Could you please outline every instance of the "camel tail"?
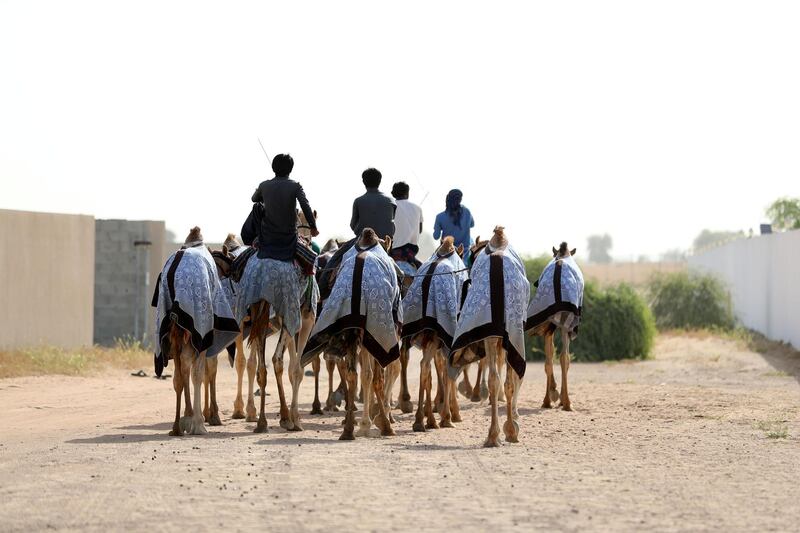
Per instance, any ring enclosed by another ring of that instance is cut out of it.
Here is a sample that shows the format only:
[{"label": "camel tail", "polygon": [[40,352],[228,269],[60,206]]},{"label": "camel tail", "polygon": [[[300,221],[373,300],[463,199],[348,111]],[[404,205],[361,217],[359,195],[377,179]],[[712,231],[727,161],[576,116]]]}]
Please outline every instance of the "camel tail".
[{"label": "camel tail", "polygon": [[251,307],[250,315],[251,321],[251,327],[248,342],[248,346],[251,346],[254,340],[261,340],[266,338],[270,327],[270,308],[268,303],[264,301],[259,301]]},{"label": "camel tail", "polygon": [[169,337],[170,357],[173,359],[180,357],[184,344],[184,330],[173,320],[170,326]]}]

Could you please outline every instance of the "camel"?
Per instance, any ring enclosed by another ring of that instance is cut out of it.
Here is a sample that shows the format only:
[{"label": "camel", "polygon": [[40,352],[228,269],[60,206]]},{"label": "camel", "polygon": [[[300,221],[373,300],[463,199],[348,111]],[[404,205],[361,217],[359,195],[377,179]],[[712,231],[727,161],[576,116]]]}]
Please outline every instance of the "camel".
[{"label": "camel", "polygon": [[498,395],[500,384],[500,374],[498,370],[504,361],[507,367],[504,389],[506,399],[507,417],[503,428],[507,442],[514,443],[519,441],[517,401],[525,369],[523,324],[530,293],[530,286],[525,275],[524,264],[509,243],[503,227],[498,226],[484,251],[476,255],[471,272],[472,283],[461,313],[449,360],[451,371],[457,373],[458,369],[480,357],[475,347],[482,344],[487,362],[491,423],[484,447],[499,447]]},{"label": "camel", "polygon": [[[456,250],[453,237],[445,237],[434,256],[421,267],[422,274],[416,278],[403,302],[403,314],[406,321],[403,328],[403,341],[421,348],[423,353],[420,369],[419,398],[413,430],[422,431],[439,428],[433,413],[434,409],[440,412],[441,427],[453,427],[453,422],[461,422],[454,381],[446,374],[446,355],[449,351],[458,318],[462,288],[467,278],[461,258],[463,246]],[[436,399],[431,399],[432,379],[431,362],[435,363],[438,384]],[[423,423],[423,417],[428,421]]]},{"label": "camel", "polygon": [[[267,337],[274,332],[279,332],[279,339],[272,360],[281,404],[280,411],[280,426],[290,431],[299,431],[303,429],[299,412],[299,388],[303,377],[298,348],[302,348],[308,337],[314,322],[316,303],[314,299],[317,293],[313,276],[302,275],[299,267],[293,262],[257,258],[254,253],[243,257],[246,261],[243,273],[237,287],[236,317],[243,325],[246,333],[249,326],[248,345],[251,349],[250,357],[257,360],[256,378],[261,391],[259,413],[254,431],[260,434],[268,430],[265,412],[265,389],[267,377],[265,348]],[[289,353],[289,378],[292,389],[291,407],[287,404],[283,387],[284,353],[287,349]],[[250,404],[254,395],[249,392],[247,416],[250,420]],[[237,373],[241,367],[241,362],[237,368]],[[271,319],[272,310],[275,316]],[[251,366],[248,360],[248,371]]]},{"label": "camel", "polygon": [[[567,378],[570,364],[570,341],[576,337],[580,319],[584,285],[582,273],[573,258],[576,253],[576,249],[569,250],[567,242],[562,242],[559,249],[552,247],[553,259],[544,270],[536,283],[537,291],[529,306],[525,329],[532,335],[544,337],[546,387],[542,408],[551,408],[556,401],[566,411],[572,411],[568,390]],[[562,348],[560,355],[560,362],[562,377],[562,385],[559,393],[553,370],[555,347],[554,339],[556,331],[560,333]]]},{"label": "camel", "polygon": [[[190,232],[183,247],[168,259],[159,278],[152,303],[157,309],[158,330],[157,335],[156,375],[160,376],[169,359],[174,359],[173,385],[176,395],[176,414],[170,436],[180,436],[185,432],[193,435],[206,434],[201,406],[201,388],[205,379],[211,377],[211,369],[216,370],[216,355],[238,335],[239,331],[215,270],[215,263],[204,243],[199,227],[194,227]],[[218,410],[213,413],[209,407],[209,421],[218,422]],[[216,408],[216,390],[211,388],[211,404]],[[184,417],[180,416],[182,395],[185,400]],[[190,378],[194,388],[193,403],[190,390]]]},{"label": "camel", "polygon": [[[346,414],[340,440],[352,440],[357,436],[368,436],[373,422],[384,437],[395,434],[385,407],[383,367],[399,359],[399,343],[398,326],[401,321],[400,296],[394,263],[386,252],[391,246],[391,237],[380,240],[371,228],[365,228],[352,249],[346,253],[337,274],[330,297],[326,300],[304,354],[302,362],[305,366],[324,350],[327,356],[344,358],[346,370]],[[355,431],[355,421],[358,363],[361,367],[361,382],[364,388],[363,409],[358,432]],[[377,399],[377,414],[373,417],[371,413],[373,393]]]}]

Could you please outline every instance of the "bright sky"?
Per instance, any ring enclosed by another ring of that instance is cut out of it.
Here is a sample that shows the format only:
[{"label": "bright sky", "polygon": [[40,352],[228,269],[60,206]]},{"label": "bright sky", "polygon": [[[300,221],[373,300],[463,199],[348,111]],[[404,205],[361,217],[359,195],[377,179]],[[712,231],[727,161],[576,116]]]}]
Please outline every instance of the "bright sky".
[{"label": "bright sky", "polygon": [[320,216],[322,236],[347,235],[352,199],[363,192],[359,173],[372,165],[384,173],[384,191],[401,178],[412,186],[412,199],[422,200],[429,230],[449,188],[460,187],[483,235],[504,224],[517,251],[538,255],[564,239],[584,251],[588,234],[609,232],[614,240],[613,255],[620,259],[688,247],[700,229],[757,229],[766,206],[779,195],[800,196],[800,3],[752,1],[588,2],[320,2],[0,2],[0,208],[94,214],[98,218],[163,219],[181,238],[196,223],[210,241],[240,230],[253,188],[270,174],[256,139],[259,135],[270,155],[287,150],[295,157],[295,172]]}]

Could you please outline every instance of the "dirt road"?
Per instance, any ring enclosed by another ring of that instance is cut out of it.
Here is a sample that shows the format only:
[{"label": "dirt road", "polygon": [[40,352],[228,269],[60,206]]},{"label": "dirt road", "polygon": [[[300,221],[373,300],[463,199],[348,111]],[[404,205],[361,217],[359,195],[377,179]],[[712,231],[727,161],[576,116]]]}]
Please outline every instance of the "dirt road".
[{"label": "dirt road", "polygon": [[[0,531],[59,529],[82,530],[171,530],[183,527],[253,531],[261,525],[277,531],[386,530],[655,530],[796,530],[800,521],[800,406],[799,361],[760,356],[729,340],[663,337],[658,341],[653,361],[572,365],[570,388],[574,412],[539,409],[545,380],[541,364],[529,365],[520,402],[521,443],[488,450],[481,447],[488,428],[487,406],[461,401],[464,420],[457,428],[412,433],[413,415],[395,414],[397,437],[339,442],[341,414],[304,418],[305,432],[288,434],[277,426],[275,381],[269,375],[270,434],[252,434],[253,424],[230,420],[236,374],[225,364],[219,366],[224,427],[211,428],[207,437],[168,438],[174,399],[170,382],[131,377],[122,371],[95,378],[40,377],[0,380]],[[305,377],[302,394],[304,414],[308,412],[314,383]]]}]

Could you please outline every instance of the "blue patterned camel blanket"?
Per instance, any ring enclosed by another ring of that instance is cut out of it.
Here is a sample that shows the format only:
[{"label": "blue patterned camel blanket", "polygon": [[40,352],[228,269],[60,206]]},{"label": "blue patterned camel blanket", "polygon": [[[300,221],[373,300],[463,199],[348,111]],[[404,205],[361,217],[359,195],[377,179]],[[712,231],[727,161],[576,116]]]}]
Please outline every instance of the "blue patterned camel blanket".
[{"label": "blue patterned camel blanket", "polygon": [[202,245],[180,250],[171,255],[165,264],[157,282],[152,304],[157,308],[156,317],[156,340],[155,371],[160,376],[170,357],[169,342],[169,329],[173,320],[183,329],[189,332],[192,346],[199,353],[205,352],[206,356],[213,357],[234,341],[239,332],[230,304],[218,278],[216,266],[207,248]]},{"label": "blue patterned camel blanket", "polygon": [[355,245],[345,253],[330,295],[323,303],[323,307],[305,349],[301,362],[305,366],[318,354],[323,351],[331,355],[340,355],[331,341],[345,330],[362,329],[364,346],[384,367],[399,357],[399,326],[402,322],[402,310],[400,306],[400,289],[393,260],[379,244],[369,248],[363,249]]},{"label": "blue patterned camel blanket", "polygon": [[[468,348],[488,338],[501,338],[507,354],[507,360],[518,375],[522,377],[525,371],[525,346],[523,329],[530,292],[530,285],[526,277],[523,261],[509,245],[507,249],[491,253],[488,246],[476,256],[470,273],[471,285],[459,317],[451,353],[449,358],[451,366],[459,366],[473,361],[463,358],[457,361],[453,357],[456,351]],[[480,358],[484,352],[478,349],[472,351]]]},{"label": "blue patterned camel blanket", "polygon": [[433,255],[418,271],[419,276],[414,279],[402,303],[404,322],[402,333],[403,338],[412,337],[426,330],[435,332],[443,343],[448,353],[456,330],[461,301],[462,288],[468,277],[463,261],[454,251],[445,256]]},{"label": "blue patterned camel blanket", "polygon": [[558,260],[553,259],[545,268],[539,278],[536,292],[529,304],[525,329],[536,335],[543,335],[555,329],[556,324],[552,320],[557,313],[564,311],[572,313],[572,321],[566,324],[568,328],[571,340],[576,337],[583,303],[584,283],[583,274],[572,256]]},{"label": "blue patterned camel blanket", "polygon": [[236,294],[234,309],[237,322],[242,324],[247,316],[252,305],[262,300],[270,303],[270,317],[280,316],[284,326],[290,335],[294,336],[299,332],[301,324],[301,309],[308,305],[315,312],[319,293],[317,285],[313,277],[304,275],[301,269],[292,261],[284,261],[268,258],[260,258],[253,254],[248,258],[240,281],[234,286]]}]

